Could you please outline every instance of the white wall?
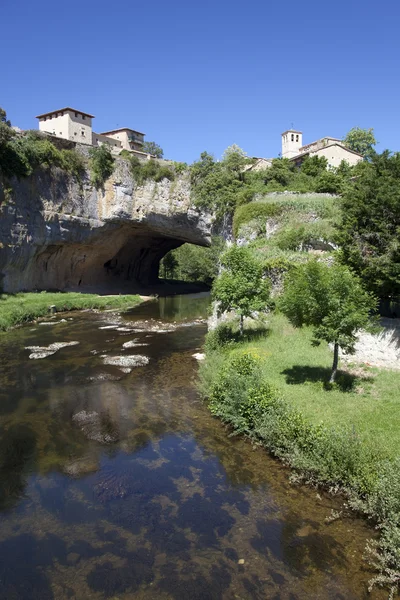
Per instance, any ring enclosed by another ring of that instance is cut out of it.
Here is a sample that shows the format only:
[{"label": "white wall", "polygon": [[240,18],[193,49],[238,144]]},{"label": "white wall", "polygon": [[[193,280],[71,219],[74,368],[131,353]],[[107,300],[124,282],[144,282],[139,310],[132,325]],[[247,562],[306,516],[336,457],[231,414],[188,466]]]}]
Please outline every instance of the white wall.
[{"label": "white wall", "polygon": [[64,112],[62,117],[61,114],[63,113],[54,113],[55,116],[56,114],[61,115],[53,118],[49,116],[40,118],[39,121],[39,130],[41,131],[50,133],[65,139],[69,139],[69,117],[67,112]]},{"label": "white wall", "polygon": [[344,159],[348,164],[352,166],[356,164],[362,160],[362,157],[355,154],[351,152],[342,146],[338,144],[334,144],[320,149],[315,152],[310,152],[310,156],[325,157],[328,161],[328,165],[332,167],[338,167]]}]

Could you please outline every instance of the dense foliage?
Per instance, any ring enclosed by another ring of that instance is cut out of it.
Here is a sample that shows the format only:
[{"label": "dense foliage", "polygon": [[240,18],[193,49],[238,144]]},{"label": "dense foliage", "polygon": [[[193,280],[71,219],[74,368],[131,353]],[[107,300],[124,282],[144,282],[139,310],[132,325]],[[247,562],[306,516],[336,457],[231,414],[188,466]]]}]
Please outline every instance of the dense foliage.
[{"label": "dense foliage", "polygon": [[250,317],[254,311],[264,311],[267,307],[269,299],[270,289],[269,282],[263,278],[263,270],[261,265],[247,248],[234,246],[222,255],[221,262],[222,272],[214,283],[212,291],[213,298],[217,303],[217,309],[220,314],[227,311],[234,311],[240,317],[240,333],[243,334],[243,317]]},{"label": "dense foliage", "polygon": [[[158,161],[153,159],[147,160],[139,160],[138,157],[127,151],[123,150],[120,155],[123,158],[128,161],[132,176],[138,185],[143,185],[148,180],[159,182],[164,179],[172,181],[175,179],[175,164],[167,165],[163,164]],[[175,163],[178,165],[181,163]]]},{"label": "dense foliage", "polygon": [[59,149],[54,145],[49,137],[37,131],[28,131],[23,134],[17,134],[9,125],[5,113],[3,116],[4,120],[0,121],[0,171],[4,176],[9,178],[14,176],[21,178],[29,176],[39,167],[49,168],[54,166],[62,169],[70,173],[78,179],[83,176],[85,169],[84,158],[74,150]]},{"label": "dense foliage", "polygon": [[400,296],[400,152],[392,155],[385,150],[381,155],[375,154],[369,163],[364,163],[364,167],[352,187],[344,195],[342,203],[342,217],[339,229],[339,240],[341,247],[343,261],[352,267],[362,279],[367,288],[383,298]]},{"label": "dense foliage", "polygon": [[143,145],[143,152],[150,154],[156,157],[157,158],[163,158],[164,153],[162,148],[156,143],[153,141],[145,141]]},{"label": "dense foliage", "polygon": [[338,363],[338,349],[341,348],[348,353],[354,352],[354,346],[357,339],[357,332],[361,329],[368,329],[370,322],[370,312],[376,308],[376,301],[371,295],[364,291],[358,279],[345,267],[338,265],[329,266],[325,263],[314,260],[289,271],[285,281],[284,292],[280,302],[280,308],[296,328],[305,325],[314,327],[315,340],[324,340],[334,345],[334,357],[330,382],[334,382],[336,375]]},{"label": "dense foliage", "polygon": [[169,252],[160,262],[160,276],[166,278],[177,279],[190,282],[202,282],[210,285],[218,274],[220,256],[224,247],[224,240],[220,237],[214,235],[210,249],[189,244],[184,244],[178,248]]},{"label": "dense foliage", "polygon": [[368,129],[363,129],[358,127],[354,127],[349,131],[343,139],[343,143],[350,149],[361,154],[365,158],[369,158],[374,154],[373,146],[377,144],[372,128]]},{"label": "dense foliage", "polygon": [[192,188],[195,202],[200,208],[205,208],[214,212],[217,221],[221,221],[224,215],[233,213],[238,206],[251,202],[258,196],[271,192],[280,191],[313,192],[339,194],[352,184],[352,177],[357,174],[357,167],[350,167],[344,162],[336,169],[326,170],[327,163],[325,158],[313,157],[306,158],[300,168],[286,158],[273,159],[270,167],[259,171],[251,170],[255,159],[248,158],[241,149],[236,146],[232,146],[225,152],[221,161],[217,161],[209,154],[205,152],[201,154],[200,160],[196,162],[190,167]]},{"label": "dense foliage", "polygon": [[91,180],[93,185],[98,189],[103,187],[105,182],[113,174],[115,160],[108,145],[104,144],[97,147],[93,147],[89,149],[90,160]]}]

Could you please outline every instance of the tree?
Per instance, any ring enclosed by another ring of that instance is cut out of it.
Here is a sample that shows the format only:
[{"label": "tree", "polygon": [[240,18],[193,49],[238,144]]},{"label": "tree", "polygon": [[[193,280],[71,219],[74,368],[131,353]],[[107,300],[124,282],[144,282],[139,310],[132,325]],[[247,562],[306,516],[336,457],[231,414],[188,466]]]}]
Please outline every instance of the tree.
[{"label": "tree", "polygon": [[268,281],[263,279],[262,267],[254,258],[248,248],[234,246],[221,257],[221,265],[223,270],[219,277],[215,280],[212,291],[212,298],[218,302],[218,314],[228,311],[235,311],[240,317],[240,335],[243,335],[243,323],[244,317],[250,317],[253,311],[264,310],[268,304],[270,293],[270,286]]},{"label": "tree", "polygon": [[175,271],[178,265],[178,262],[175,257],[172,250],[165,255],[160,263],[160,267],[162,268],[164,278],[174,278]]},{"label": "tree", "polygon": [[5,125],[9,127],[11,127],[11,123],[10,120],[7,119],[6,111],[1,107],[0,108],[0,123]]},{"label": "tree", "polygon": [[343,143],[350,149],[361,154],[365,158],[370,158],[374,152],[373,147],[377,143],[373,132],[373,128],[367,129],[363,129],[358,127],[354,127],[349,131],[343,139]]},{"label": "tree", "polygon": [[315,156],[307,156],[303,162],[301,166],[301,172],[307,175],[312,177],[316,177],[320,175],[325,172],[328,166],[328,161],[326,157],[322,156],[321,157]]},{"label": "tree", "polygon": [[357,175],[353,185],[345,191],[342,201],[342,212],[338,240],[341,247],[341,261],[352,268],[362,279],[366,288],[383,298],[400,296],[400,153],[391,155],[387,150],[380,154],[375,154],[370,162],[358,163],[363,165],[362,169],[355,168]]},{"label": "tree", "polygon": [[334,383],[337,372],[339,347],[348,353],[354,352],[354,346],[357,339],[357,332],[361,329],[371,329],[371,321],[370,314],[376,307],[377,303],[375,298],[364,290],[358,278],[347,268],[341,265],[329,266],[325,263],[312,260],[289,271],[285,280],[283,296],[280,301],[280,307],[294,327],[310,326],[314,327],[314,336],[316,341],[324,340],[334,345],[334,352],[330,383]]},{"label": "tree", "polygon": [[143,152],[153,155],[160,159],[163,158],[164,153],[162,148],[156,143],[153,141],[145,141],[143,145]]},{"label": "tree", "polygon": [[98,189],[102,187],[107,179],[112,175],[114,168],[114,164],[115,160],[107,143],[100,146],[89,149],[92,184]]}]

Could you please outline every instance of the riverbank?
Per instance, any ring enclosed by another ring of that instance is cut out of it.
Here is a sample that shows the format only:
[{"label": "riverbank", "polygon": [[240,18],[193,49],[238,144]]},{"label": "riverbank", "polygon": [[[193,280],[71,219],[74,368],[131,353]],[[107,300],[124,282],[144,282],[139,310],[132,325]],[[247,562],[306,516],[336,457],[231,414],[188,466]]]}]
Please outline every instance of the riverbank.
[{"label": "riverbank", "polygon": [[49,315],[53,312],[58,312],[91,309],[97,309],[101,310],[110,309],[126,310],[134,307],[144,301],[144,297],[137,295],[123,295],[101,296],[94,294],[89,294],[74,292],[28,292],[11,295],[5,294],[0,294],[0,331],[5,331],[20,324],[31,321],[35,319]]},{"label": "riverbank", "polygon": [[209,334],[206,346],[207,351],[206,360],[200,367],[201,387],[212,413],[234,428],[239,433],[243,433],[260,443],[273,454],[295,469],[298,474],[312,482],[345,492],[351,505],[377,520],[382,526],[382,536],[377,556],[372,554],[379,572],[376,583],[397,587],[400,577],[400,489],[398,473],[400,466],[400,417],[398,391],[400,387],[400,372],[374,368],[363,365],[350,365],[340,372],[337,384],[332,387],[326,386],[332,358],[328,345],[311,346],[311,331],[305,329],[295,330],[281,314],[270,315],[264,328],[247,332],[243,340],[223,329]]}]

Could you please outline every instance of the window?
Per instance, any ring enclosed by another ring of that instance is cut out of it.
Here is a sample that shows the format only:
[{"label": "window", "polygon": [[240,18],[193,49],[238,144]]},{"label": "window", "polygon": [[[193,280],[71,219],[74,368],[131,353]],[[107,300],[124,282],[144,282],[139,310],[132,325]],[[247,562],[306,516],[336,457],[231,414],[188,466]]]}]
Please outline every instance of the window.
[{"label": "window", "polygon": [[296,135],[296,142],[300,141],[299,140],[299,135]]},{"label": "window", "polygon": [[78,117],[78,113],[75,112],[75,117]]},{"label": "window", "polygon": [[59,133],[61,137],[62,133],[62,132]]},{"label": "window", "polygon": [[82,119],[85,120],[85,115],[82,115]]},{"label": "window", "polygon": [[291,134],[291,140],[293,143],[294,139],[294,134]]},{"label": "window", "polygon": [[74,132],[75,137],[77,134],[77,132]]}]

